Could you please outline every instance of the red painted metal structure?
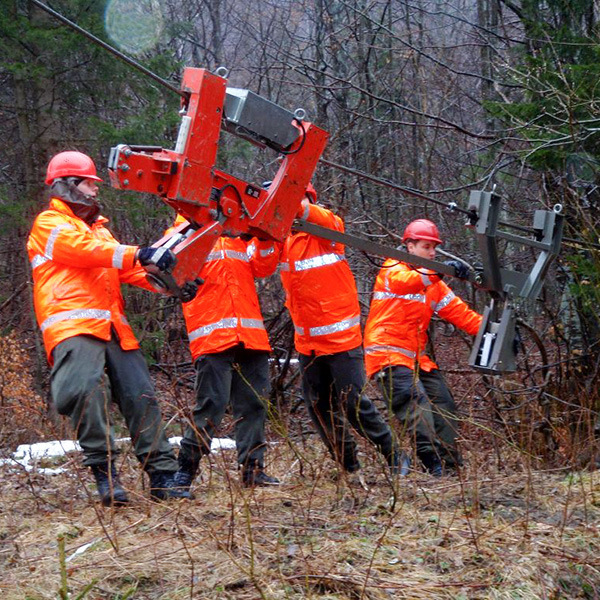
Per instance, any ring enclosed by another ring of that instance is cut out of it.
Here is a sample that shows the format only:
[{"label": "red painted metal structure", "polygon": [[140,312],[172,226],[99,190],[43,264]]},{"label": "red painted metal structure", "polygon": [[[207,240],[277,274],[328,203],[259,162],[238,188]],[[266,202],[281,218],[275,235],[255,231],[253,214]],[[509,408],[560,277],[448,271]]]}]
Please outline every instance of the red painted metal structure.
[{"label": "red painted metal structure", "polygon": [[[269,146],[282,153],[283,159],[269,189],[265,191],[259,186],[239,179],[215,168],[219,137],[225,116],[227,79],[204,69],[185,68],[182,83],[182,120],[175,150],[154,147],[118,146],[112,150],[109,165],[111,183],[115,188],[156,194],[188,220],[191,225],[183,225],[153,245],[170,247],[178,259],[172,273],[154,273],[152,278],[177,295],[182,284],[196,278],[212,247],[220,235],[238,236],[243,234],[281,241],[287,236],[304,194],[327,142],[328,134],[315,125],[290,116],[291,125],[298,131],[294,139],[285,149],[267,141],[258,145]],[[268,107],[281,111],[279,107],[257,97]]]}]

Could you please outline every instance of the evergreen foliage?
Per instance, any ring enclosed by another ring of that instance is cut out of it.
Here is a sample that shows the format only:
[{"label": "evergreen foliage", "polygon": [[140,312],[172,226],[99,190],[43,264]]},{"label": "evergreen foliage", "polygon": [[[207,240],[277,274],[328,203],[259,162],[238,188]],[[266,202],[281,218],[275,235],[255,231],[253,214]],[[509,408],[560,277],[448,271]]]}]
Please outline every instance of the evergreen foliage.
[{"label": "evergreen foliage", "polygon": [[[515,99],[484,103],[488,111],[506,126],[506,138],[517,136],[525,143],[517,143],[516,152],[523,163],[541,175],[548,194],[548,205],[557,202],[565,206],[567,217],[567,234],[598,243],[600,228],[600,212],[598,188],[600,181],[600,100],[600,45],[597,34],[599,27],[594,18],[594,1],[578,0],[571,2],[526,0],[517,11],[512,3],[506,2],[520,17],[527,40],[518,52],[517,65],[509,71],[512,82],[521,86],[522,93]],[[595,308],[600,300],[597,283],[599,265],[593,254],[583,251],[571,254],[568,245],[562,259],[570,266],[570,289],[581,316],[582,334],[593,346],[598,340],[597,316]]]}]

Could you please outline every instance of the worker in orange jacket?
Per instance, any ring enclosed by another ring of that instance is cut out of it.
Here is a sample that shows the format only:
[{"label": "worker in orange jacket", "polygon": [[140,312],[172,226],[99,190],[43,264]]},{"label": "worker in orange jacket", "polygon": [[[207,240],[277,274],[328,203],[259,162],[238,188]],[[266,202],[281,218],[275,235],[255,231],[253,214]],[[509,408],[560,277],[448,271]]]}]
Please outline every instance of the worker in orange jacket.
[{"label": "worker in orange jacket", "polygon": [[[355,439],[349,429],[347,423],[378,448],[393,471],[397,471],[399,458],[390,428],[372,403],[363,393],[366,382],[363,353],[359,303],[355,280],[344,255],[344,245],[302,232],[296,232],[288,236],[283,245],[280,261],[280,276],[286,295],[286,305],[290,312],[295,330],[295,347],[299,354],[304,400],[309,414],[320,436],[334,459],[348,472],[357,471],[360,467]],[[343,219],[316,203],[317,195],[313,186],[309,183],[298,217],[313,223],[344,232]]]},{"label": "worker in orange jacket", "polygon": [[[199,275],[203,282],[193,300],[182,305],[196,374],[195,387],[196,401],[192,422],[186,429],[181,445],[176,483],[183,489],[189,489],[197,473],[202,456],[210,453],[211,441],[223,418],[227,405],[231,403],[234,421],[238,461],[242,468],[242,482],[246,487],[278,485],[279,480],[266,474],[264,469],[265,439],[265,426],[270,388],[268,357],[271,349],[265,328],[255,286],[255,277],[265,277],[274,272],[277,264],[277,253],[273,242],[254,239],[250,241],[222,236],[218,239]],[[175,226],[186,221],[178,217]]]},{"label": "worker in orange jacket", "polygon": [[173,476],[177,469],[175,456],[166,437],[152,382],[135,336],[126,319],[120,283],[129,283],[152,290],[145,277],[146,270],[137,264],[167,269],[176,262],[172,252],[119,244],[106,227],[107,219],[101,215],[97,199],[99,178],[91,157],[79,152],[67,151],[53,157],[47,167],[46,184],[50,186],[50,204],[35,220],[26,246],[33,274],[35,311],[43,337],[51,372],[51,393],[58,413],[69,417],[84,453],[84,464],[92,468],[103,505],[127,504],[127,494],[120,483],[114,462],[117,452],[108,413],[110,398],[116,403],[124,417],[131,436],[136,456],[150,476],[150,494],[155,499],[189,497],[188,493],[175,488]]},{"label": "worker in orange jacket", "polygon": [[[472,335],[476,335],[483,317],[468,307],[445,283],[441,274],[388,258],[380,271],[375,283],[370,311],[365,328],[365,354],[367,375],[377,379],[389,407],[415,438],[417,454],[427,469],[436,476],[455,470],[462,463],[456,440],[458,427],[457,410],[453,397],[438,367],[425,353],[428,340],[427,331],[431,318],[435,314]],[[403,232],[403,240],[410,254],[431,260],[435,258],[437,245],[442,243],[436,225],[427,219],[419,219],[410,223]],[[446,264],[454,267],[456,277],[464,279],[468,278],[468,267],[459,261],[448,261]]]}]

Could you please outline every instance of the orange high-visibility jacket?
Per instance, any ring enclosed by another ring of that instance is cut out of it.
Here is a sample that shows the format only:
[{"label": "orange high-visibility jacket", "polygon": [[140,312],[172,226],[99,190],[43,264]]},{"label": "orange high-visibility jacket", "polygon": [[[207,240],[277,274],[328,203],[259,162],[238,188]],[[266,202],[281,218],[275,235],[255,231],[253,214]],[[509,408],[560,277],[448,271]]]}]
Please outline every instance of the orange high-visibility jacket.
[{"label": "orange high-visibility jacket", "polygon": [[476,335],[483,317],[468,307],[434,272],[423,269],[417,270],[409,265],[388,259],[379,273],[375,283],[370,310],[365,329],[364,340],[366,369],[369,377],[387,366],[400,365],[414,369],[417,363],[421,369],[428,372],[439,367],[424,353],[428,339],[427,330],[431,319],[434,313],[472,335]]},{"label": "orange high-visibility jacket", "polygon": [[[254,239],[248,242],[238,238],[219,237],[199,275],[205,281],[199,287],[196,297],[189,302],[182,305],[190,344],[190,349],[194,360],[204,354],[221,352],[240,343],[249,349],[267,351],[271,350],[264,324],[254,281],[254,277],[265,277],[273,273],[277,265],[278,257],[274,242]],[[177,225],[184,221],[177,219]]]},{"label": "orange high-visibility jacket", "polygon": [[[360,346],[362,341],[360,322],[360,311],[355,280],[345,257],[344,245],[301,232],[289,235],[283,245],[280,262],[280,276],[286,295],[286,305],[290,312],[295,330],[295,348],[302,354],[326,355],[349,350]],[[310,203],[299,216],[310,222],[344,232],[343,220],[327,209]]]},{"label": "orange high-visibility jacket", "polygon": [[66,203],[57,198],[52,198],[48,209],[40,213],[35,220],[27,244],[28,254],[33,274],[35,311],[43,337],[48,359],[52,365],[52,351],[57,344],[71,337],[84,334],[108,341],[111,337],[111,325],[116,330],[121,346],[125,350],[138,349],[138,344],[124,314],[124,304],[120,288],[122,282],[135,284],[148,289],[153,289],[145,280],[144,268],[134,266],[137,247],[119,244],[105,226],[108,220],[100,215],[91,227],[75,215]]}]

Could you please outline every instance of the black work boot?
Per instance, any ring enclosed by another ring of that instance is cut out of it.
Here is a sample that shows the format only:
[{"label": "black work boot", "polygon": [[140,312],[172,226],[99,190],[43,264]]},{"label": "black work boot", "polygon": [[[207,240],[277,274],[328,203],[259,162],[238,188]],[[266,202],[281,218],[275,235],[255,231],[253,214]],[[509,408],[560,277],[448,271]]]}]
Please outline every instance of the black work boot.
[{"label": "black work boot", "polygon": [[253,462],[251,462],[244,467],[242,474],[242,482],[245,487],[259,487],[276,486],[280,485],[280,481],[276,478],[268,475],[264,472],[264,468]]},{"label": "black work boot", "polygon": [[441,460],[435,452],[430,451],[428,452],[421,452],[417,454],[419,458],[428,472],[435,477],[442,477],[443,471]]},{"label": "black work boot", "polygon": [[411,464],[411,460],[410,455],[403,451],[401,452],[395,451],[392,458],[390,462],[390,473],[393,475],[397,475],[401,477],[405,477],[409,475]]},{"label": "black work boot", "polygon": [[463,462],[461,457],[456,455],[452,455],[451,457],[445,457],[443,460],[443,474],[450,476],[458,476],[459,471],[463,466]]},{"label": "black work boot", "polygon": [[456,447],[442,446],[439,451],[440,457],[442,464],[443,476],[457,476],[460,468],[464,465],[462,457],[460,453]]},{"label": "black work boot", "polygon": [[184,489],[176,485],[174,472],[156,471],[149,474],[150,478],[150,495],[152,499],[157,500],[182,499],[191,499],[193,498],[188,489]]},{"label": "black work boot", "polygon": [[356,461],[351,463],[346,461],[343,465],[343,467],[344,471],[351,474],[360,471],[361,467],[360,461],[356,460]]},{"label": "black work boot", "polygon": [[98,493],[104,506],[121,506],[126,505],[129,501],[126,493],[121,484],[114,463],[109,463],[101,463],[103,464],[92,465],[91,469],[95,477]]},{"label": "black work boot", "polygon": [[184,490],[189,492],[198,470],[200,462],[191,460],[184,456],[180,450],[179,458],[178,456],[179,467],[178,471],[174,474],[174,478],[175,486],[179,489]]}]

